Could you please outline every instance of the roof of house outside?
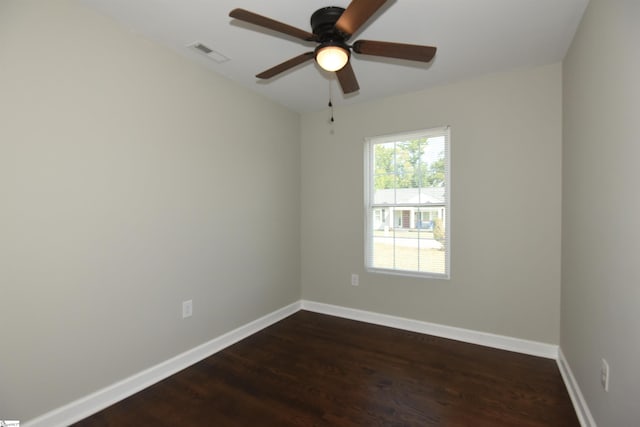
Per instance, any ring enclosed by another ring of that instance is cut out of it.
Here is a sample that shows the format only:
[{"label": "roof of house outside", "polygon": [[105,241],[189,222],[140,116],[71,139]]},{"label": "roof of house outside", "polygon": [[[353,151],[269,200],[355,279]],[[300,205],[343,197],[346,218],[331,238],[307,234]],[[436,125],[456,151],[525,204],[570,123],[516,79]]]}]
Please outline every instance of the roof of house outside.
[{"label": "roof of house outside", "polygon": [[427,204],[444,205],[446,198],[446,192],[444,187],[432,187],[428,188],[413,188],[385,189],[375,190],[374,195],[374,204],[387,204],[391,205],[396,204]]}]

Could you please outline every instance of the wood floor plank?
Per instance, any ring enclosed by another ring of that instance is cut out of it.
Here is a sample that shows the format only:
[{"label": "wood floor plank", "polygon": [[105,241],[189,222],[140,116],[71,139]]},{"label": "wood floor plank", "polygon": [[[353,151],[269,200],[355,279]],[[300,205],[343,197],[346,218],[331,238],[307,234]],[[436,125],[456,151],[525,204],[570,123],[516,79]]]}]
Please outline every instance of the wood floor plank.
[{"label": "wood floor plank", "polygon": [[578,427],[579,423],[555,361],[441,338],[304,311],[300,311],[236,344],[76,424],[77,427],[108,426],[335,426],[339,427],[380,426],[416,426],[477,427],[491,426],[544,427]]}]

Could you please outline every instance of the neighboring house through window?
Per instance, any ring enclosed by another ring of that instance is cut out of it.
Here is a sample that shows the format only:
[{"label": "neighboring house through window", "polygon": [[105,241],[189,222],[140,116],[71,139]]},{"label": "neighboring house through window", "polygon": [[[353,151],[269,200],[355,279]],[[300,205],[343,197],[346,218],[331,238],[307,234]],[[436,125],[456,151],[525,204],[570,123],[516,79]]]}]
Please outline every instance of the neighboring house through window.
[{"label": "neighboring house through window", "polygon": [[368,138],[366,142],[365,171],[365,199],[367,212],[365,253],[366,265],[368,271],[438,278],[449,278],[450,230],[449,135],[449,126],[415,132]]}]

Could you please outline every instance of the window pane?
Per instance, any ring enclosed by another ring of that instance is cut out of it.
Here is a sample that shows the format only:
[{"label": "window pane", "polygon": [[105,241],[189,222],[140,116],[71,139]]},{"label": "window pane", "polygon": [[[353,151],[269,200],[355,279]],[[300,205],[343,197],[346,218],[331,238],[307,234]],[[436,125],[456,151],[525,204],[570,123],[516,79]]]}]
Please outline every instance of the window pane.
[{"label": "window pane", "polygon": [[437,137],[428,138],[427,141],[424,152],[424,171],[423,176],[424,178],[423,187],[444,187],[445,181],[445,136],[439,136]]},{"label": "window pane", "polygon": [[396,175],[395,166],[395,143],[382,143],[373,145],[373,172],[374,178],[373,193],[373,202],[376,204],[395,204],[395,198]]},{"label": "window pane", "polygon": [[420,266],[419,271],[424,272],[444,274],[445,272],[445,252],[443,244],[434,239],[433,232],[424,232],[420,241]]},{"label": "window pane", "polygon": [[[395,148],[395,143],[383,143],[374,145],[373,162],[373,175],[391,175],[395,174],[395,158],[394,154]],[[393,188],[392,186],[387,188]]]},{"label": "window pane", "polygon": [[372,258],[372,267],[377,268],[391,269],[395,268],[394,239],[391,231],[391,237],[388,236],[389,232],[385,233],[376,232],[373,237]]},{"label": "window pane", "polygon": [[404,229],[400,227],[388,227],[378,222],[374,222],[372,256],[372,267],[377,268],[385,268],[432,273],[445,274],[445,244],[435,239],[433,228],[429,228],[425,223],[425,229]]}]

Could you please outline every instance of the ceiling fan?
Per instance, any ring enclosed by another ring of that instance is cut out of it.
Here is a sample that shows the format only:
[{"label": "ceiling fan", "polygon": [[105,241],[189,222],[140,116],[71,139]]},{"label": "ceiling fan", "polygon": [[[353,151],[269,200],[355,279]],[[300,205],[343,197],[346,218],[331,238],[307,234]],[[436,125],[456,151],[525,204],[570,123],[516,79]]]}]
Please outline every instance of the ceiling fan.
[{"label": "ceiling fan", "polygon": [[436,54],[436,47],[379,41],[357,40],[352,45],[346,44],[350,37],[379,9],[385,4],[387,0],[352,0],[346,9],[339,7],[324,7],[312,13],[311,20],[312,33],[274,20],[243,9],[235,9],[230,12],[230,17],[278,32],[306,41],[319,43],[315,50],[301,54],[256,75],[260,79],[269,79],[298,65],[313,59],[325,70],[335,72],[343,93],[348,94],[360,89],[350,61],[351,51],[358,54],[378,56],[424,62],[430,62]]}]

